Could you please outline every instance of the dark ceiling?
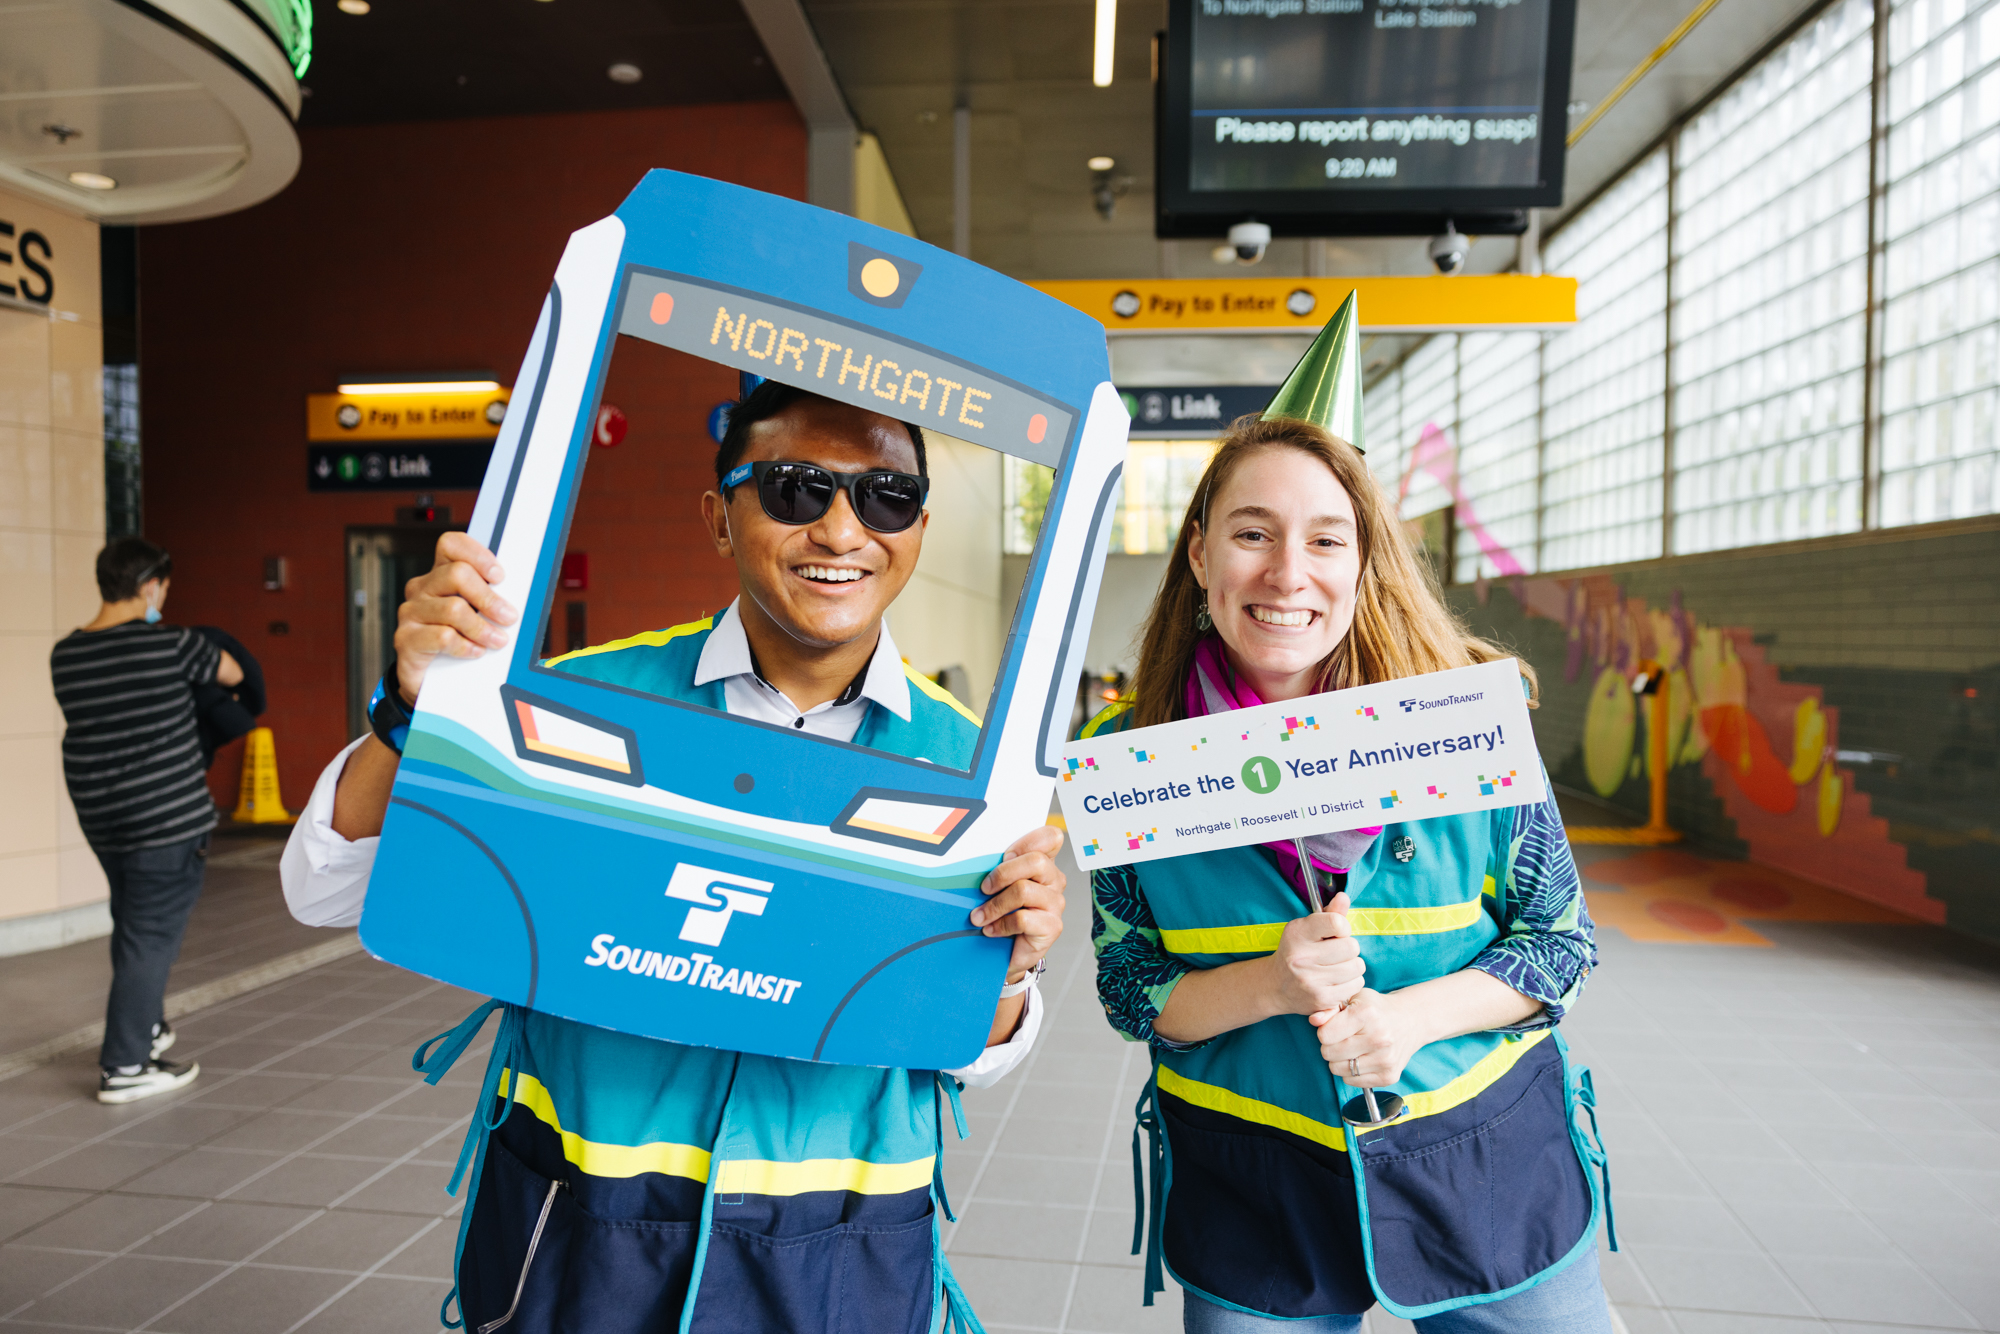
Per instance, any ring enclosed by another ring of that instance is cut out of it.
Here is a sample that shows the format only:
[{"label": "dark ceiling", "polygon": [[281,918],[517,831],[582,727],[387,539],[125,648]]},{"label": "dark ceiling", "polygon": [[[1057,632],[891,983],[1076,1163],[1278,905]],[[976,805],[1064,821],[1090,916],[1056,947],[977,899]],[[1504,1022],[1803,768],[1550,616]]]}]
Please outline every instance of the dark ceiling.
[{"label": "dark ceiling", "polygon": [[[1118,6],[1116,78],[1108,89],[1090,85],[1092,0],[800,0],[861,128],[877,132],[919,237],[949,246],[952,232],[952,108],[972,109],[972,258],[1018,278],[1225,276],[1238,270],[1211,260],[1211,242],[1158,242],[1152,234],[1153,117],[1149,39],[1166,21],[1166,0],[1126,0]],[[310,127],[789,98],[737,0],[373,0],[366,16],[343,14],[332,0],[314,0],[315,48],[302,124]],[[1566,206],[1586,198],[1751,53],[1821,0],[1735,0],[1720,6],[1569,155]],[[1665,37],[1695,0],[1579,0],[1574,95],[1583,106],[1602,97]],[[1430,271],[1421,239],[1342,240],[1324,255],[1329,271],[1358,274]],[[1111,155],[1126,193],[1108,220],[1093,210],[1087,158]],[[1260,272],[1307,272],[1304,242],[1280,241]],[[1473,271],[1493,271],[1513,263],[1513,242],[1498,239],[1474,249]],[[637,84],[616,84],[606,71],[621,61],[644,71]],[[1544,227],[1559,223],[1564,210],[1547,210]]]},{"label": "dark ceiling", "polygon": [[[732,0],[370,0],[370,13],[350,16],[329,0],[314,0],[314,54],[303,84],[310,92],[299,123],[310,127],[776,99],[788,96],[740,6]],[[639,67],[643,78],[632,84],[615,83],[606,71],[621,61]]]}]

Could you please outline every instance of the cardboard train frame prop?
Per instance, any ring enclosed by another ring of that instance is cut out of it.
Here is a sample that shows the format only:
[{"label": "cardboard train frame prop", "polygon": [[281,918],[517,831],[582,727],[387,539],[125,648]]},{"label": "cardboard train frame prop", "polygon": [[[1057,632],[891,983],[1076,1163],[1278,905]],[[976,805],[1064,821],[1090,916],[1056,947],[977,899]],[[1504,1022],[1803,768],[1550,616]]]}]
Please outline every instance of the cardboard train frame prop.
[{"label": "cardboard train frame prop", "polygon": [[[774,1056],[925,1069],[966,1065],[983,1049],[1012,942],[982,937],[968,922],[980,881],[1013,839],[1045,822],[1098,590],[1129,421],[1112,386],[1102,325],[1046,296],[962,258],[843,215],[724,183],[656,169],[611,216],[572,234],[544,304],[469,526],[507,571],[503,591],[524,613],[507,649],[431,667],[395,784],[360,928],[364,945],[381,960],[519,1005],[628,1033]],[[1051,498],[969,771],[873,750],[553,670],[538,661],[535,629],[547,620],[614,339],[620,332],[937,429],[1057,469]]]}]

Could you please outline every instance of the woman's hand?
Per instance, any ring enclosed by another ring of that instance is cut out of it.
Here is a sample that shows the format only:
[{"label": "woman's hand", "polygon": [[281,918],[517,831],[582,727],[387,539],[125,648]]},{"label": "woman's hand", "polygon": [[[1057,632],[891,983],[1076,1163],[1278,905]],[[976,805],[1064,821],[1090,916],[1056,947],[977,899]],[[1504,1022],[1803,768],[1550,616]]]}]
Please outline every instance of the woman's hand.
[{"label": "woman's hand", "polygon": [[1311,914],[1287,923],[1276,951],[1266,959],[1270,970],[1271,1010],[1273,1014],[1310,1014],[1337,1009],[1362,989],[1365,964],[1360,957],[1358,944],[1352,937],[1345,913],[1350,900],[1345,892],[1337,894],[1324,913]]},{"label": "woman's hand", "polygon": [[1340,1010],[1325,1010],[1308,1017],[1319,1031],[1322,1055],[1337,1078],[1357,1087],[1384,1087],[1398,1082],[1408,1062],[1419,1049],[1432,1042],[1524,1023],[1543,1007],[1484,971],[1471,967],[1386,994],[1363,988]]},{"label": "woman's hand", "polygon": [[1054,860],[1063,840],[1062,830],[1046,825],[1027,832],[1008,849],[1002,862],[985,878],[980,887],[990,900],[972,913],[970,921],[988,937],[1014,936],[1015,940],[1008,967],[1007,983],[1016,982],[1037,966],[1061,934],[1067,877]]},{"label": "woman's hand", "polygon": [[493,588],[505,577],[493,554],[465,533],[453,532],[439,538],[434,569],[407,582],[394,640],[398,686],[407,701],[415,703],[429,664],[440,654],[463,658],[479,657],[488,649],[505,647],[510,637],[498,627],[516,624],[520,612]]},{"label": "woman's hand", "polygon": [[1340,1009],[1327,1009],[1309,1016],[1318,1029],[1322,1055],[1335,1077],[1352,1086],[1380,1088],[1397,1083],[1409,1059],[1432,1038],[1402,993],[1383,994],[1363,987]]}]

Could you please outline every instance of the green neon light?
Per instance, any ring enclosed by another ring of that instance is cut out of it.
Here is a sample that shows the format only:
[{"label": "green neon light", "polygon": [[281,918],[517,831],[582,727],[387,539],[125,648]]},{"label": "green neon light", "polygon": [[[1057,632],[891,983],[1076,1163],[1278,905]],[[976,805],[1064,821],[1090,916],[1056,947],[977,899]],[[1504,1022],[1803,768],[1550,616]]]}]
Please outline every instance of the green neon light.
[{"label": "green neon light", "polygon": [[293,19],[293,35],[290,52],[295,78],[303,78],[311,62],[312,54],[312,17],[311,0],[288,0]]}]

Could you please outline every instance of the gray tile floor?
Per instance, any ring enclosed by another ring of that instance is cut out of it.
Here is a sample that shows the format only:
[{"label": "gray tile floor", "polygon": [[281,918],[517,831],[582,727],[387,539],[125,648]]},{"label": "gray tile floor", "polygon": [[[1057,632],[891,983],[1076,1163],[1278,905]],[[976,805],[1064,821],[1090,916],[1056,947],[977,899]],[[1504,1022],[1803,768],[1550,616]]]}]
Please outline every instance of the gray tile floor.
[{"label": "gray tile floor", "polygon": [[[212,841],[203,894],[193,914],[171,984],[174,991],[204,986],[305,948],[326,943],[333,933],[303,926],[290,917],[276,888],[276,869],[287,828],[275,826],[232,828],[226,822]],[[5,1002],[5,1014],[0,1016],[0,1060],[102,1019],[111,973],[107,940],[101,938],[37,953],[0,959],[0,996]]]},{"label": "gray tile floor", "polygon": [[[1597,1073],[1625,1252],[1604,1258],[1607,1287],[1631,1334],[1858,1334],[1862,1331],[2000,1329],[2000,954],[1929,928],[1766,924],[1774,949],[1636,943],[1605,930],[1602,965],[1566,1032]],[[0,1085],[0,1326],[181,1334],[430,1331],[445,1290],[458,1215],[443,1191],[484,1056],[470,1051],[444,1086],[428,1089],[408,1073],[411,1047],[464,1015],[475,998],[359,957],[336,962],[183,1020],[184,1049],[204,1061],[204,1078],[186,1093],[118,1109],[93,1103],[88,1056],[47,1065]],[[954,1265],[990,1330],[1136,1334],[1179,1329],[1179,1292],[1141,1308],[1139,1262],[1131,1254],[1130,1118],[1146,1059],[1109,1032],[1096,1001],[1080,884],[1068,934],[1051,966],[1049,1026],[1028,1067],[996,1089],[967,1095],[972,1138],[947,1150],[947,1178],[962,1220],[946,1230]],[[20,987],[12,971],[0,975],[0,1033]],[[1371,1334],[1409,1328],[1376,1314]]]}]

